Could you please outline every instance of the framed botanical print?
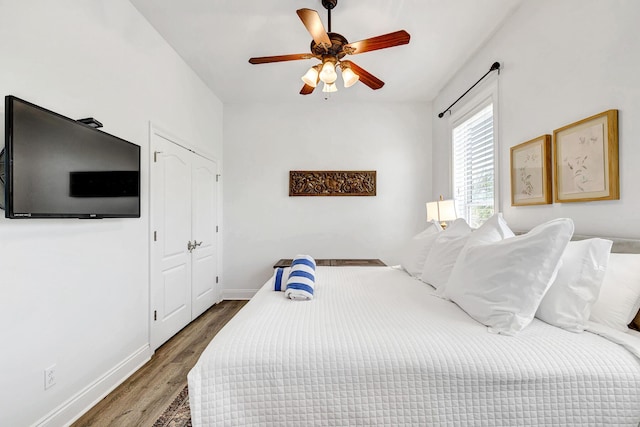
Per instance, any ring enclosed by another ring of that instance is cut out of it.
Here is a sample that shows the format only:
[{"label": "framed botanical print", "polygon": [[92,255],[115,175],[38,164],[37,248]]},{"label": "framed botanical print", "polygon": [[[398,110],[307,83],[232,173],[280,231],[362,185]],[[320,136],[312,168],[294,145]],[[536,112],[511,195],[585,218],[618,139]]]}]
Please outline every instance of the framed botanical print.
[{"label": "framed botanical print", "polygon": [[544,135],[510,148],[511,170],[511,206],[520,206],[550,204],[552,200],[551,163],[551,135]]},{"label": "framed botanical print", "polygon": [[609,110],[563,127],[554,131],[554,141],[555,201],[560,203],[619,199],[618,138],[618,110]]}]

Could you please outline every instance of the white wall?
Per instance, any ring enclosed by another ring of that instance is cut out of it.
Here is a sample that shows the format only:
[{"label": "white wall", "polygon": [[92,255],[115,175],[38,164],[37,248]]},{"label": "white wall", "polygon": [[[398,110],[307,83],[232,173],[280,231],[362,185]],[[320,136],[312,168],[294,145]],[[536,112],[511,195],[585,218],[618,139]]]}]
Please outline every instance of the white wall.
[{"label": "white wall", "polygon": [[[436,113],[443,110],[488,70],[493,61],[500,61],[503,69],[499,77],[500,106],[500,164],[499,168],[501,208],[510,226],[515,229],[526,230],[539,223],[555,217],[570,217],[575,221],[577,233],[615,236],[640,237],[640,228],[636,226],[640,203],[640,195],[635,189],[640,178],[640,169],[636,164],[640,156],[640,95],[640,34],[638,30],[640,19],[640,2],[633,0],[525,0],[522,5],[495,35],[443,89],[432,105]],[[552,134],[553,130],[608,109],[619,109],[619,149],[621,192],[620,201],[557,204],[533,207],[510,207],[509,154],[510,147],[544,134]],[[450,152],[447,118],[440,119],[433,115],[433,151],[434,155],[433,194],[449,194]]]},{"label": "white wall", "polygon": [[[26,426],[42,420],[53,426],[68,421],[149,356],[148,210],[149,120],[222,160],[222,104],[126,0],[58,0],[0,1],[0,95],[12,94],[72,118],[92,116],[104,123],[106,131],[142,146],[142,218],[135,219],[87,220],[0,220],[0,328],[2,340],[0,355],[0,426]],[[44,391],[44,368],[57,364],[57,385]]]},{"label": "white wall", "polygon": [[[222,180],[225,194],[224,207],[224,267],[226,296],[249,296],[271,276],[273,263],[280,258],[290,258],[299,253],[308,253],[317,258],[380,258],[390,263],[397,262],[396,251],[403,241],[424,227],[426,214],[424,204],[431,192],[431,107],[425,104],[350,104],[339,101],[339,94],[327,102],[320,97],[289,105],[225,105],[224,130],[225,173]],[[290,170],[377,170],[377,197],[288,197],[288,178]]]}]

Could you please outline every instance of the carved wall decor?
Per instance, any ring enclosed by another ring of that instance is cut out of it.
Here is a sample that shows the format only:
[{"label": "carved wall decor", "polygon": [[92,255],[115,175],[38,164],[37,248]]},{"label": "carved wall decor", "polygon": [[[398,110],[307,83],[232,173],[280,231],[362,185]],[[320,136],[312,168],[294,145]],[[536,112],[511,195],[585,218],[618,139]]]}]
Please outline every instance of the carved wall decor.
[{"label": "carved wall decor", "polygon": [[376,171],[290,171],[289,182],[289,196],[376,196]]}]

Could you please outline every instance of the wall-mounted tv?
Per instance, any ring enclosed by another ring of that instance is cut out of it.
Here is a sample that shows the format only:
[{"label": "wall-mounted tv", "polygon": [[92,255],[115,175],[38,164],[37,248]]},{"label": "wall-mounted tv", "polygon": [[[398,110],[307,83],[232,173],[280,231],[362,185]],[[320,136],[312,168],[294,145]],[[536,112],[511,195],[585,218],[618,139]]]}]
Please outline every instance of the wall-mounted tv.
[{"label": "wall-mounted tv", "polygon": [[139,146],[13,96],[6,96],[5,101],[5,210],[6,218],[140,218],[140,150]]}]

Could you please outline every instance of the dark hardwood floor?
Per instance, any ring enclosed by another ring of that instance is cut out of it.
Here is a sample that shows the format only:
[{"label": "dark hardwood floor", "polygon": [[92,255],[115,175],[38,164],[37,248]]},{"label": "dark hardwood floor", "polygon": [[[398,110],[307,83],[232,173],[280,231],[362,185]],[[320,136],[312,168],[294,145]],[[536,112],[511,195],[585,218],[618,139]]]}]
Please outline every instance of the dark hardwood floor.
[{"label": "dark hardwood floor", "polygon": [[76,427],[83,426],[152,426],[165,409],[186,384],[188,372],[195,364],[199,356],[213,337],[248,301],[223,301],[208,310],[164,344],[156,351],[151,360],[124,382],[72,425]]}]

